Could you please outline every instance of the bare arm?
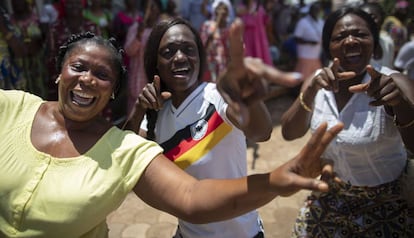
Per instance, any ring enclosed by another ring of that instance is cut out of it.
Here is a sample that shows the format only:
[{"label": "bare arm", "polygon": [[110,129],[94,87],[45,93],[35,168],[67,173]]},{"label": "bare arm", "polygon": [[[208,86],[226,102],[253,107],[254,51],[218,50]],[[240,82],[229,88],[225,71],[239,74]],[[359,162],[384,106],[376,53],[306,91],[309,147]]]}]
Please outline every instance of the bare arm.
[{"label": "bare arm", "polygon": [[261,174],[256,174],[238,179],[226,180],[217,180],[213,179],[197,180],[186,173],[161,155],[154,159],[141,177],[134,190],[143,201],[156,208],[193,223],[205,223],[227,219],[235,217],[262,206],[278,196],[289,196],[302,189],[307,189],[319,191],[328,191],[327,184],[314,178],[324,171],[327,176],[331,175],[332,169],[329,165],[324,166],[320,156],[330,142],[342,128],[341,123],[326,131],[328,124],[324,123],[313,135],[306,145],[297,156],[269,173]]}]

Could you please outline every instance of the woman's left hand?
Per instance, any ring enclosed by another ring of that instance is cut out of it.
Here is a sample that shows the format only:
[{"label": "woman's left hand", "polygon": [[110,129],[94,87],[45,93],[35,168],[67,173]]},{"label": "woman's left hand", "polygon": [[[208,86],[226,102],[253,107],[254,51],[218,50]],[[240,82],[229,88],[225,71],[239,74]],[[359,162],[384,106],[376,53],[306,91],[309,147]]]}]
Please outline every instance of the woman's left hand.
[{"label": "woman's left hand", "polygon": [[410,80],[401,73],[394,73],[389,76],[382,74],[374,69],[374,67],[370,65],[367,66],[367,71],[371,77],[371,80],[367,83],[355,85],[350,87],[349,90],[354,93],[362,92],[366,92],[368,96],[372,97],[374,100],[370,102],[370,105],[375,106],[379,106],[383,105],[390,106],[395,106],[399,105],[403,101],[407,102],[414,107],[414,82]]}]

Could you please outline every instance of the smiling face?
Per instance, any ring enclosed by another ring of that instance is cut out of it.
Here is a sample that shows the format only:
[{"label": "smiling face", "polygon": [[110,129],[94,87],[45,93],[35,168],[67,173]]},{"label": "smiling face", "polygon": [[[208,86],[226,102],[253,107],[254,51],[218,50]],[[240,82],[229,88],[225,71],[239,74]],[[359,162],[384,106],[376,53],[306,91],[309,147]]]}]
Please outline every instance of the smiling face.
[{"label": "smiling face", "polygon": [[200,63],[198,47],[195,41],[195,37],[191,30],[186,26],[182,24],[178,24],[173,26],[167,30],[161,39],[158,51],[157,67],[159,72],[160,78],[174,97],[180,97],[179,101],[183,100],[198,86],[200,82],[198,78],[200,69]]},{"label": "smiling face", "polygon": [[358,75],[365,72],[366,65],[369,64],[374,48],[374,39],[367,23],[359,16],[352,14],[348,14],[338,20],[332,32],[329,47],[332,58],[339,58],[342,70],[347,71],[353,71]]},{"label": "smiling face", "polygon": [[78,46],[69,52],[64,61],[61,72],[59,86],[59,109],[66,118],[76,121],[87,121],[97,116],[106,106],[113,92],[116,81],[120,74],[114,64],[113,55],[106,47],[89,42]]}]

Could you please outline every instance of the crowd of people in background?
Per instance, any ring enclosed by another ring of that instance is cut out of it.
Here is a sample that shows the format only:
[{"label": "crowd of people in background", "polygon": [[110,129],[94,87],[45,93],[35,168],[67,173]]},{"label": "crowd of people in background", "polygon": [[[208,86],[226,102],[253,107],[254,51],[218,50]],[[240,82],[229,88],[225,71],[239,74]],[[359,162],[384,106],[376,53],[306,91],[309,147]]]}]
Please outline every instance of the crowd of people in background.
[{"label": "crowd of people in background", "polygon": [[[203,77],[205,81],[215,81],[228,62],[228,27],[236,17],[241,18],[245,26],[244,40],[246,56],[257,57],[267,64],[275,66],[279,69],[301,73],[302,78],[298,80],[297,86],[316,69],[329,63],[321,48],[321,30],[326,16],[335,7],[332,1],[244,0],[199,0],[195,1],[165,0],[146,1],[142,0],[16,0],[2,6],[3,10],[10,12],[10,25],[21,44],[19,49],[9,46],[7,40],[8,33],[0,34],[2,68],[0,82],[0,88],[10,89],[15,88],[31,92],[45,99],[56,99],[57,91],[54,81],[57,75],[54,66],[54,58],[60,45],[73,33],[89,31],[107,38],[114,37],[125,50],[124,60],[130,74],[128,81],[123,83],[118,98],[112,100],[105,113],[107,118],[117,124],[121,124],[130,113],[137,96],[147,82],[143,67],[143,48],[153,25],[160,20],[170,17],[181,17],[189,21],[199,32],[206,49],[208,67]],[[408,1],[397,0],[393,11],[386,13],[381,4],[377,4],[380,8],[378,25],[381,29],[381,48],[374,56],[382,59],[381,63],[389,67],[407,71],[406,67],[410,63],[398,61],[394,66],[394,60],[402,46],[412,38],[413,29],[412,16],[408,10],[410,6]],[[349,1],[351,5],[374,2],[375,1]],[[41,62],[47,62],[46,68]]]}]

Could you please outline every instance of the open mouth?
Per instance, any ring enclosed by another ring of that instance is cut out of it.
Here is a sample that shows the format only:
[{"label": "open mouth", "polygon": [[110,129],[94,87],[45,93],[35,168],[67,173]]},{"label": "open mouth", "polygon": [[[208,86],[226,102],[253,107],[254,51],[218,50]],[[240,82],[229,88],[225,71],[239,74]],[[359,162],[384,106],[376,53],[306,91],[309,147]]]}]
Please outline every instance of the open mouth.
[{"label": "open mouth", "polygon": [[357,64],[361,61],[362,57],[360,53],[361,52],[349,52],[351,53],[346,53],[345,55],[345,59],[348,63],[353,64]]},{"label": "open mouth", "polygon": [[94,102],[96,99],[95,97],[91,95],[84,92],[76,91],[71,91],[71,94],[72,102],[80,106],[84,107],[89,106],[94,103]]},{"label": "open mouth", "polygon": [[176,76],[180,77],[187,76],[190,72],[190,68],[186,67],[183,67],[179,68],[172,70],[173,75]]}]

